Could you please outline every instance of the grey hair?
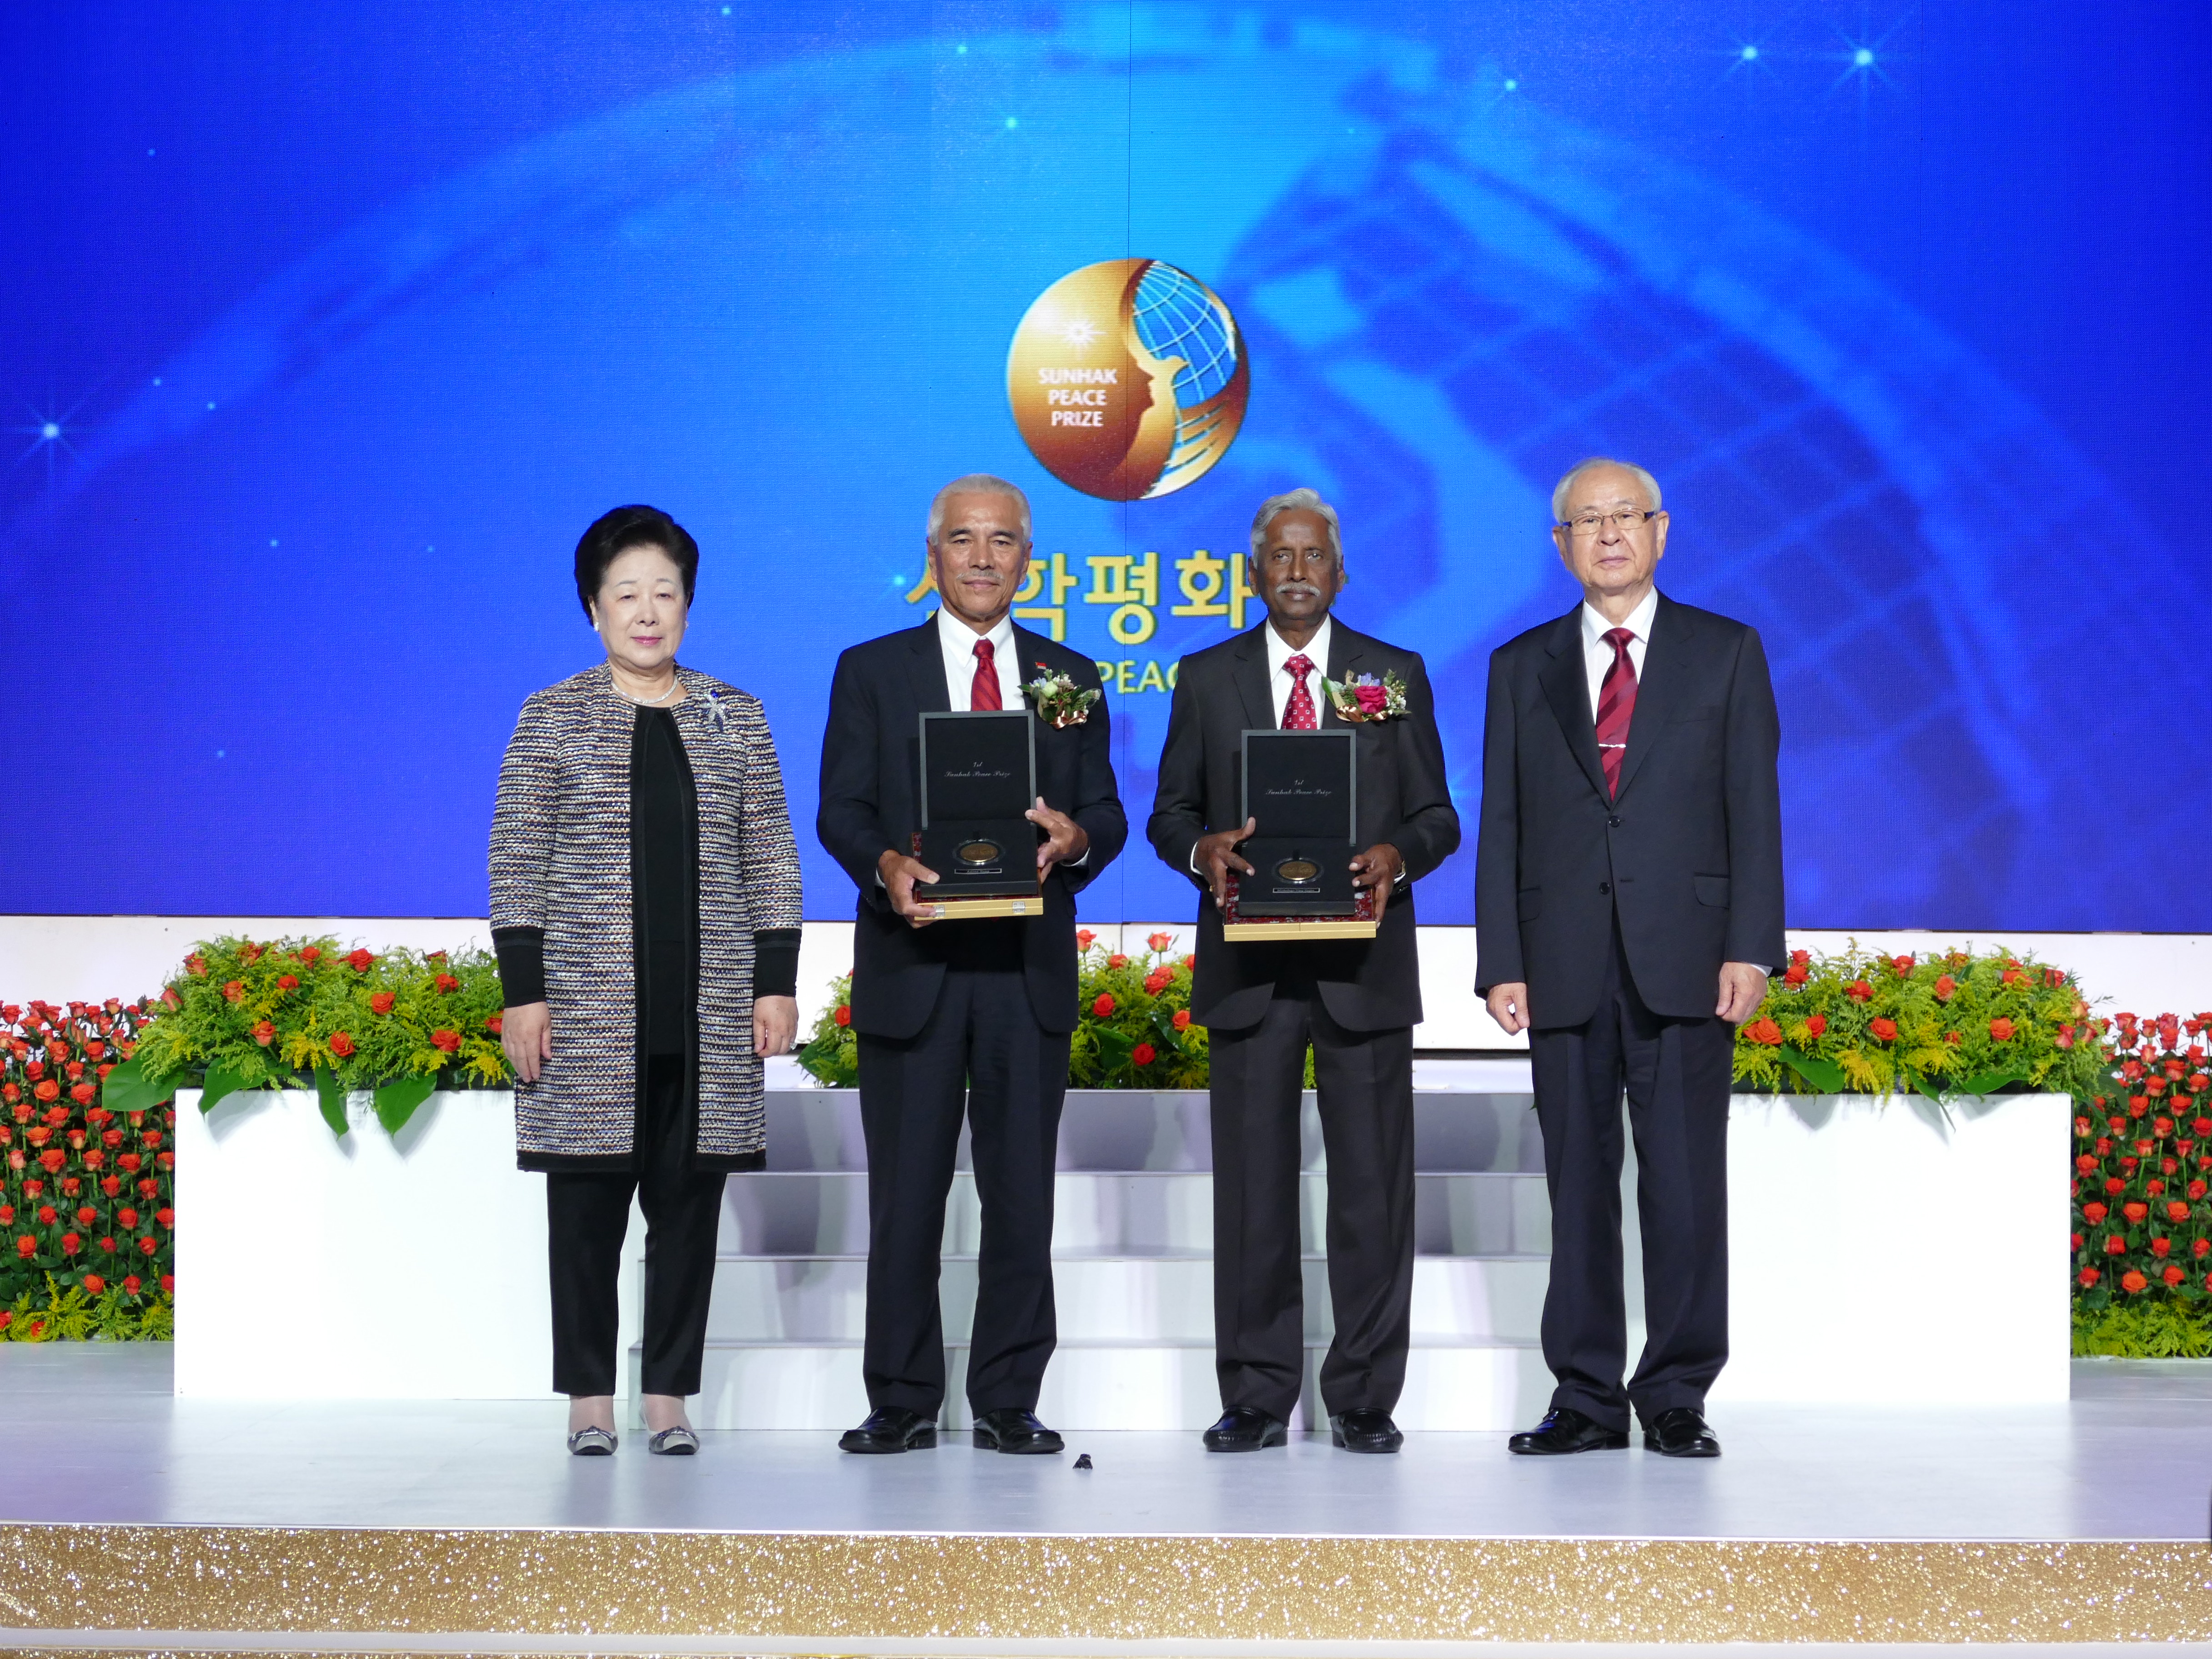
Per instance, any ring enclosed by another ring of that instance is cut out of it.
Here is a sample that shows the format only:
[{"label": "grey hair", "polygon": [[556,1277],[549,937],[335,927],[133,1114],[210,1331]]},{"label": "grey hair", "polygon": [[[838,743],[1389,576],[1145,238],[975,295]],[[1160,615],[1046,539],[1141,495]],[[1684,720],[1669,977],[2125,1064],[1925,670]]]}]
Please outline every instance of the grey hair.
[{"label": "grey hair", "polygon": [[1330,544],[1340,564],[1344,556],[1340,521],[1336,511],[1311,488],[1301,487],[1268,498],[1261,503],[1253,520],[1249,538],[1252,556],[1256,559],[1262,550],[1267,529],[1276,517],[1289,511],[1306,511],[1318,515],[1327,526]]},{"label": "grey hair", "polygon": [[937,544],[943,525],[946,502],[953,495],[969,493],[996,495],[1011,498],[1019,504],[1024,542],[1033,541],[1030,507],[1024,493],[1014,483],[994,475],[975,473],[958,477],[943,486],[933,498],[927,522],[926,536],[932,547]]},{"label": "grey hair", "polygon": [[1561,477],[1553,492],[1551,506],[1554,522],[1563,522],[1567,499],[1572,485],[1582,474],[1595,468],[1604,466],[1616,467],[1629,473],[1639,482],[1648,496],[1649,511],[1656,512],[1662,509],[1662,494],[1657,482],[1650,472],[1638,465],[1603,456],[1592,456],[1579,461]]}]

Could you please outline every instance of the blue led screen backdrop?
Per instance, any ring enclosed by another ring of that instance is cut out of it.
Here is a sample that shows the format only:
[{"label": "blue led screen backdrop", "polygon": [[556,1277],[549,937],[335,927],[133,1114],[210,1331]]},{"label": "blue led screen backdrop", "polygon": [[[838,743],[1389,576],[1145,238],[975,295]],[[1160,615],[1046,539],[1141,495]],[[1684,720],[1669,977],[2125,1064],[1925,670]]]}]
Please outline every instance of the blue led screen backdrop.
[{"label": "blue led screen backdrop", "polygon": [[[1237,621],[1233,562],[1260,497],[1311,483],[1343,512],[1352,580],[1338,614],[1427,656],[1469,847],[1421,890],[1424,921],[1469,922],[1484,666],[1496,643],[1573,603],[1547,535],[1553,480],[1594,451],[1651,467],[1674,519],[1662,586],[1763,629],[1783,709],[1791,921],[1801,926],[2212,930],[2205,840],[2180,769],[2210,704],[2198,635],[2208,333],[2201,325],[2212,46],[2197,9],[2150,5],[2069,18],[1967,0],[1938,9],[1684,3],[1632,19],[1596,4],[909,5],[448,6],[377,17],[262,5],[53,9],[0,23],[21,95],[5,112],[0,343],[0,707],[18,784],[0,828],[0,912],[477,915],[495,764],[523,696],[598,659],[568,573],[577,532],[618,501],[665,507],[702,544],[688,660],[764,697],[795,799],[811,917],[849,915],[852,891],[810,835],[828,672],[844,645],[922,618],[921,519],[934,486],[963,471],[1001,471],[1031,492],[1041,568],[1030,620],[1107,665],[1132,849],[1083,900],[1091,921],[1180,919],[1193,896],[1142,842],[1174,661]],[[1123,258],[1164,260],[1220,295],[1242,331],[1249,402],[1231,450],[1186,489],[1126,503],[1079,495],[1033,460],[1007,407],[1007,349],[1032,301],[1071,270]]]}]

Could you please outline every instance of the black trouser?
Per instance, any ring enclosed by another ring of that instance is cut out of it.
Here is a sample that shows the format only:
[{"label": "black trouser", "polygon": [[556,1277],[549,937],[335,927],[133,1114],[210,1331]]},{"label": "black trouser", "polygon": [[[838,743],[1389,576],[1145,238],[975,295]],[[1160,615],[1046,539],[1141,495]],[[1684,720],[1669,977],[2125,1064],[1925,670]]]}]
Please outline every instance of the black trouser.
[{"label": "black trouser", "polygon": [[[1540,1330],[1544,1358],[1558,1381],[1552,1404],[1577,1408],[1607,1427],[1626,1429],[1631,1406],[1645,1423],[1676,1407],[1698,1408],[1728,1357],[1726,1136],[1733,1054],[1733,1030],[1716,1016],[1678,1020],[1652,1014],[1638,994],[1615,927],[1605,986],[1594,1017],[1580,1026],[1531,1031],[1532,1070],[1552,1209],[1552,1261]],[[1620,1199],[1624,1087],[1638,1158],[1638,1204],[1644,1261],[1647,1341],[1635,1374],[1623,1388],[1626,1342]]]},{"label": "black trouser", "polygon": [[547,1187],[555,1391],[576,1397],[616,1394],[619,1262],[635,1192],[647,1222],[641,1393],[687,1396],[699,1392],[725,1176],[692,1167],[695,1113],[687,1083],[684,1055],[653,1055],[648,1062],[636,1170],[608,1173],[548,1172]]},{"label": "black trouser", "polygon": [[859,1036],[859,1085],[869,1176],[870,1227],[863,1376],[872,1407],[902,1407],[934,1418],[942,1407],[946,1384],[939,1284],[945,1213],[964,1109],[981,1212],[978,1285],[965,1391],[975,1415],[1007,1407],[1034,1410],[1057,1336],[1051,1257],[1056,1136],[1066,1086],[1070,1038],[1038,1027],[1021,971],[948,966],[936,1006],[922,1031],[910,1040]]},{"label": "black trouser", "polygon": [[1311,1042],[1327,1169],[1326,1245],[1335,1334],[1320,1369],[1321,1401],[1329,1415],[1359,1407],[1393,1410],[1404,1384],[1415,1244],[1411,1027],[1364,1033],[1339,1026],[1312,987],[1280,986],[1256,1026],[1210,1031],[1217,1371],[1224,1407],[1252,1406],[1287,1422],[1302,1389],[1304,1346],[1300,1226],[1301,1100],[1304,1054]]}]

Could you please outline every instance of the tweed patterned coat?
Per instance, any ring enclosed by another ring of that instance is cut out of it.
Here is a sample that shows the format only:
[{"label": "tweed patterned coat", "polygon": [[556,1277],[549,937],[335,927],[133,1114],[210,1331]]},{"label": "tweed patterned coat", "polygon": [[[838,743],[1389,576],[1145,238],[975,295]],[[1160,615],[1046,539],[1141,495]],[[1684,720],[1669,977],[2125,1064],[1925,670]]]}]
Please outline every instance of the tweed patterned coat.
[{"label": "tweed patterned coat", "polygon": [[[517,1152],[525,1168],[623,1167],[632,1160],[640,1089],[630,836],[630,775],[635,707],[615,690],[604,664],[532,695],[525,703],[501,769],[489,851],[490,926],[541,929],[553,1052],[537,1083],[516,1088]],[[711,677],[679,667],[687,696],[672,709],[695,778],[697,803],[697,1158],[725,1170],[757,1164],[764,1150],[763,1070],[752,1042],[753,933],[801,925],[800,878],[780,767],[759,700]]]}]

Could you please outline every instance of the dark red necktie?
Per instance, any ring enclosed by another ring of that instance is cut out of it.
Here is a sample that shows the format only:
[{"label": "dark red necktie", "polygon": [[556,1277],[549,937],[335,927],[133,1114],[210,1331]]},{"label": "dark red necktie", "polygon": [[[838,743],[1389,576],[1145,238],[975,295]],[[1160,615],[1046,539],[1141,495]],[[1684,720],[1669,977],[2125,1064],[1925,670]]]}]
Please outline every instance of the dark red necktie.
[{"label": "dark red necktie", "polygon": [[1293,677],[1292,688],[1286,705],[1281,730],[1317,730],[1316,708],[1307,685],[1307,678],[1316,665],[1301,653],[1288,659],[1284,666]]},{"label": "dark red necktie", "polygon": [[1628,647],[1634,636],[1629,629],[1615,628],[1601,636],[1613,647],[1615,656],[1602,681],[1595,719],[1595,729],[1609,799],[1617,795],[1620,768],[1626,744],[1636,700],[1638,682]]},{"label": "dark red necktie", "polygon": [[1003,708],[1000,683],[994,666],[994,647],[988,640],[979,640],[973,649],[977,663],[971,690],[970,711],[999,710]]}]

